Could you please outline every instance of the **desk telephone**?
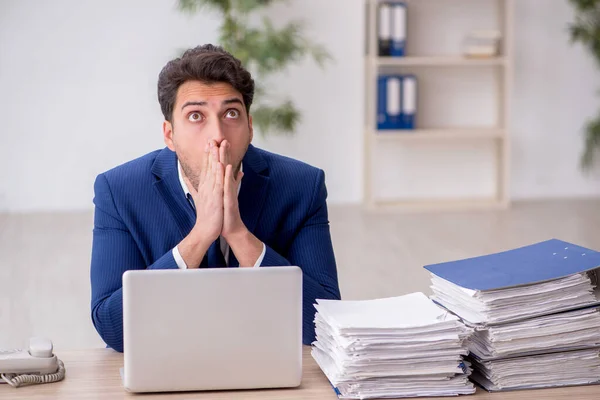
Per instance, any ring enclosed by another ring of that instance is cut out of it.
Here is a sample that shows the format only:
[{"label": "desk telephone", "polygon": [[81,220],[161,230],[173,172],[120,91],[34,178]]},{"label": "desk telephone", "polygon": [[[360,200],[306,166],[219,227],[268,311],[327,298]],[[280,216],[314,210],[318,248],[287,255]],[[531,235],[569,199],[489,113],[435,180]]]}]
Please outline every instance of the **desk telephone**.
[{"label": "desk telephone", "polygon": [[27,384],[32,384],[56,382],[62,380],[65,375],[65,371],[64,364],[53,353],[53,345],[51,341],[44,338],[35,337],[30,339],[28,350],[0,350],[0,383],[6,383],[14,387],[18,387]]}]

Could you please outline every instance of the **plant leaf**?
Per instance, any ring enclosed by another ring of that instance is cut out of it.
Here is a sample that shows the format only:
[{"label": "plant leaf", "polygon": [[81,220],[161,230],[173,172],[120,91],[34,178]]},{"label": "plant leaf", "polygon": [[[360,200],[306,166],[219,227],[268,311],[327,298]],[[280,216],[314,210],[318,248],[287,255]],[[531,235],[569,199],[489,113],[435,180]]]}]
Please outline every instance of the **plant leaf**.
[{"label": "plant leaf", "polygon": [[206,7],[214,9],[223,12],[226,10],[229,5],[230,0],[178,0],[178,8],[182,11],[191,14],[195,14],[200,10]]},{"label": "plant leaf", "polygon": [[271,133],[290,134],[294,132],[295,128],[301,119],[300,113],[295,107],[292,102],[288,100],[277,106],[272,106],[262,105],[258,106],[252,114],[253,122],[262,136],[266,136]]},{"label": "plant leaf", "polygon": [[597,155],[600,145],[600,113],[596,118],[591,120],[587,122],[585,130],[585,148],[582,156],[581,163],[581,167],[586,170],[590,169],[593,165]]}]

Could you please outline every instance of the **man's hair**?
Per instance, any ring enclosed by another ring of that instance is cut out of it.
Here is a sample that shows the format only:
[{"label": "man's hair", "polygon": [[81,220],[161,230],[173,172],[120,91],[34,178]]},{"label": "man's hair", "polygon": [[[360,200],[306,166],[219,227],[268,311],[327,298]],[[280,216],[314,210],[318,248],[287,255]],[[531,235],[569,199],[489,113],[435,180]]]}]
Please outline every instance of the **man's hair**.
[{"label": "man's hair", "polygon": [[189,49],[179,58],[169,61],[160,72],[158,80],[158,98],[165,120],[172,122],[173,111],[178,89],[182,84],[188,81],[199,81],[206,84],[211,84],[219,82],[228,83],[242,95],[244,104],[248,113],[254,97],[254,81],[248,71],[244,68],[239,60],[221,47],[210,44]]}]

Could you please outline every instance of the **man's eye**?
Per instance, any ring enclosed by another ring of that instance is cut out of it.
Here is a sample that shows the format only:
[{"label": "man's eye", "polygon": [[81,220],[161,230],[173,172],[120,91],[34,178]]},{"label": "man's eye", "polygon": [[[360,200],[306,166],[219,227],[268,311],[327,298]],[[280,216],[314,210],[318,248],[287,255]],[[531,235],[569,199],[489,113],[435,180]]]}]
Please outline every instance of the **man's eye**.
[{"label": "man's eye", "polygon": [[202,118],[201,114],[196,112],[189,114],[188,118],[190,122],[196,122],[201,120]]},{"label": "man's eye", "polygon": [[226,117],[234,119],[239,117],[239,111],[235,109],[231,109],[233,110],[229,110],[226,114]]}]

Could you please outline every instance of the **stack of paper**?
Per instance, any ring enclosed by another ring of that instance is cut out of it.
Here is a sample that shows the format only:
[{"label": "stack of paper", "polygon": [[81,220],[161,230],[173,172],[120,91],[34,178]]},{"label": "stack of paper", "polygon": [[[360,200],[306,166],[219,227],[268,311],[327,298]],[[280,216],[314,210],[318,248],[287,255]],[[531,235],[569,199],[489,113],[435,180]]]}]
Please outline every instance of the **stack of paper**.
[{"label": "stack of paper", "polygon": [[600,379],[600,351],[596,349],[587,349],[567,352],[563,352],[524,357],[474,362],[475,370],[471,378],[490,391],[494,391],[580,385],[598,383]]},{"label": "stack of paper", "polygon": [[474,371],[472,379],[488,390],[494,390],[573,385],[600,381],[600,359],[597,354],[600,343],[600,314],[597,307],[600,303],[595,286],[595,269],[600,266],[600,253],[555,239],[509,251],[447,263],[425,266],[431,273],[433,300],[460,317],[474,332],[467,342]]},{"label": "stack of paper", "polygon": [[559,240],[555,239],[499,253],[439,264],[424,267],[431,272],[433,299],[462,318],[467,324],[477,325],[509,322],[588,306],[600,303],[588,272],[600,267],[600,253]]},{"label": "stack of paper", "polygon": [[471,331],[454,316],[436,305],[422,293],[414,293],[405,296],[375,300],[357,301],[317,300],[315,321],[316,327],[316,340],[313,344],[312,355],[342,399],[390,398],[425,396],[444,396],[475,393],[474,386],[468,379],[471,370],[468,362],[462,358],[469,353],[465,342]]},{"label": "stack of paper", "polygon": [[600,347],[600,310],[593,308],[556,314],[532,319],[525,321],[500,325],[478,328],[468,341],[469,350],[480,359],[484,360],[530,354],[535,353],[552,352],[585,348]]},{"label": "stack of paper", "polygon": [[503,289],[479,291],[458,286],[434,275],[431,277],[434,300],[458,315],[470,325],[489,324],[520,320],[535,316],[544,315],[594,304],[597,302],[590,279],[585,273],[578,273],[573,275],[542,283]]}]

